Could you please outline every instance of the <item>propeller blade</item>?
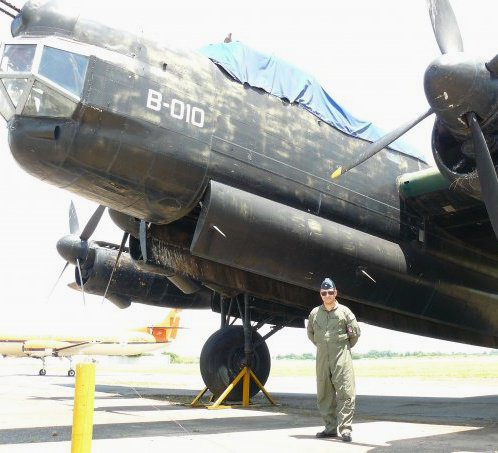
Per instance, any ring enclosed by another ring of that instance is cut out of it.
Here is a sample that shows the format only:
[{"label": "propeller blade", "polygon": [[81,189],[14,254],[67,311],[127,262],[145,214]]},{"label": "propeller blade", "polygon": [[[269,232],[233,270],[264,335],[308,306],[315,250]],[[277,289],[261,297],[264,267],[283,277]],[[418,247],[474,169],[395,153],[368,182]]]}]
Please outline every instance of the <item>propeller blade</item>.
[{"label": "propeller blade", "polygon": [[336,169],[331,175],[331,179],[334,179],[354,168],[370,158],[390,144],[434,112],[431,107],[428,111],[414,119],[410,120],[389,133],[385,135],[375,142],[374,142],[367,146],[362,154],[352,163],[346,166],[342,166]]},{"label": "propeller blade", "polygon": [[481,129],[474,112],[470,112],[466,115],[471,130],[474,147],[477,172],[478,172],[482,195],[495,235],[498,237],[498,179],[494,165],[488,147]]},{"label": "propeller blade", "polygon": [[83,287],[82,271],[81,270],[80,261],[78,258],[76,261],[79,275],[81,292],[82,292],[83,301],[84,305],[86,305],[84,288]]},{"label": "propeller blade", "polygon": [[139,238],[143,261],[146,262],[147,260],[146,236],[147,226],[146,221],[142,220],[140,221],[139,232]]},{"label": "propeller blade", "polygon": [[51,290],[47,298],[47,302],[49,300],[53,293],[56,287],[62,276],[67,268],[69,264],[69,262],[66,262],[63,268]]},{"label": "propeller blade", "polygon": [[71,201],[69,211],[69,225],[70,233],[73,234],[77,234],[79,231],[79,223],[77,214],[73,201]]},{"label": "propeller blade", "polygon": [[89,239],[95,230],[105,210],[105,206],[99,205],[85,226],[80,236],[81,240],[85,241]]},{"label": "propeller blade", "polygon": [[116,260],[114,265],[107,285],[103,296],[102,303],[103,303],[106,297],[108,291],[115,271],[118,265],[119,260],[122,253],[124,249],[125,244],[129,234],[126,232],[124,232],[123,236],[118,253]]},{"label": "propeller blade", "polygon": [[442,54],[453,52],[463,52],[463,44],[460,32],[456,18],[449,2],[449,0],[427,0],[431,22],[437,42]]}]

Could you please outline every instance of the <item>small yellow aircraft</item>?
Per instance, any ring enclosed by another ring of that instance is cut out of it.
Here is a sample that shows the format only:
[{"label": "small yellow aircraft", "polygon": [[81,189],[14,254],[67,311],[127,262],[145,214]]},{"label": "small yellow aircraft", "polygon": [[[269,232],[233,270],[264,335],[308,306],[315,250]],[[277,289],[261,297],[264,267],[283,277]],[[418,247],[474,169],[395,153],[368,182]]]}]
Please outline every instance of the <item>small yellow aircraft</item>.
[{"label": "small yellow aircraft", "polygon": [[77,355],[130,356],[137,355],[159,349],[176,338],[180,317],[181,309],[172,309],[163,321],[155,325],[128,329],[120,332],[110,332],[106,334],[88,335],[47,333],[43,334],[26,333],[0,334],[0,355],[15,357],[29,357],[41,359],[44,366],[38,371],[41,376],[46,374],[45,357],[64,357],[69,359],[70,365],[67,375],[73,377],[75,373],[72,367],[72,356]]}]

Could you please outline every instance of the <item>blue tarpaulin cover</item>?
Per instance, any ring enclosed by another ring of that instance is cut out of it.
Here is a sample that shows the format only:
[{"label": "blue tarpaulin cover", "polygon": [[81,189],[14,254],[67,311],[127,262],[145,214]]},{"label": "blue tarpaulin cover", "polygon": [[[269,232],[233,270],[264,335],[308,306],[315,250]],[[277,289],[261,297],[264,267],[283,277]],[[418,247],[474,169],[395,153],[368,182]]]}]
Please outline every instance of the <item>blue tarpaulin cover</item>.
[{"label": "blue tarpaulin cover", "polygon": [[[373,142],[377,140],[385,134],[370,122],[357,119],[335,101],[325,90],[313,76],[274,56],[266,55],[252,49],[237,41],[236,42],[212,44],[200,49],[200,52],[220,66],[239,82],[248,84],[253,87],[260,88],[267,92],[280,98],[286,98],[292,103],[297,103],[325,122],[347,134]],[[426,162],[424,155],[412,147],[398,140],[389,146],[389,147]]]}]

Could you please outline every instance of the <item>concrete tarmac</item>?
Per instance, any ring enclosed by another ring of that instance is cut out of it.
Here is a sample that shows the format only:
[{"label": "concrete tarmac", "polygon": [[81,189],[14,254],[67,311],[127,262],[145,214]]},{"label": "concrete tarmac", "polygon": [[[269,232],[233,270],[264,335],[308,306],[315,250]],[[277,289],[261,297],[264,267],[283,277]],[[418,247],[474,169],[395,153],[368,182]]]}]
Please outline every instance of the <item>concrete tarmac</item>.
[{"label": "concrete tarmac", "polygon": [[[333,439],[317,440],[314,434],[324,428],[315,406],[314,378],[270,378],[267,387],[279,404],[277,408],[264,405],[248,409],[209,410],[203,408],[189,408],[188,404],[203,385],[199,376],[167,375],[126,370],[102,371],[98,369],[95,403],[93,452],[141,452],[150,447],[158,451],[246,452],[299,452],[303,451],[374,452],[392,451],[397,452],[498,452],[498,379],[484,379],[473,381],[421,381],[402,379],[359,379],[357,405],[352,444]],[[65,377],[65,368],[48,369],[47,376],[37,376],[37,362],[23,359],[1,359],[0,367],[0,453],[69,452],[70,448],[74,378]],[[255,402],[264,403],[264,399],[258,395]]]}]

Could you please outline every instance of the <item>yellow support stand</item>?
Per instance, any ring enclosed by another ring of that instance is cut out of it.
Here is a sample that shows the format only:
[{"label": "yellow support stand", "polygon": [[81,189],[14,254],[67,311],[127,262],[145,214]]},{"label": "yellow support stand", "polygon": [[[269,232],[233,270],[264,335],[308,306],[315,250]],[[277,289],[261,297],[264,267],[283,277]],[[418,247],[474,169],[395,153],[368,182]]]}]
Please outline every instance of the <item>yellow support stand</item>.
[{"label": "yellow support stand", "polygon": [[[212,405],[206,405],[207,409],[222,409],[240,407],[240,405],[223,405],[221,404],[231,392],[239,382],[243,378],[243,396],[242,407],[250,407],[249,388],[251,377],[260,389],[272,405],[276,405],[275,402],[265,389],[259,380],[249,367],[244,367],[233,381]],[[198,403],[207,390],[206,386],[196,397],[191,404],[192,408],[198,406]]]},{"label": "yellow support stand", "polygon": [[94,401],[95,385],[95,364],[91,363],[83,363],[77,365],[76,370],[75,395],[74,399],[73,422],[71,444],[71,453],[90,453],[92,440],[93,428]]}]

